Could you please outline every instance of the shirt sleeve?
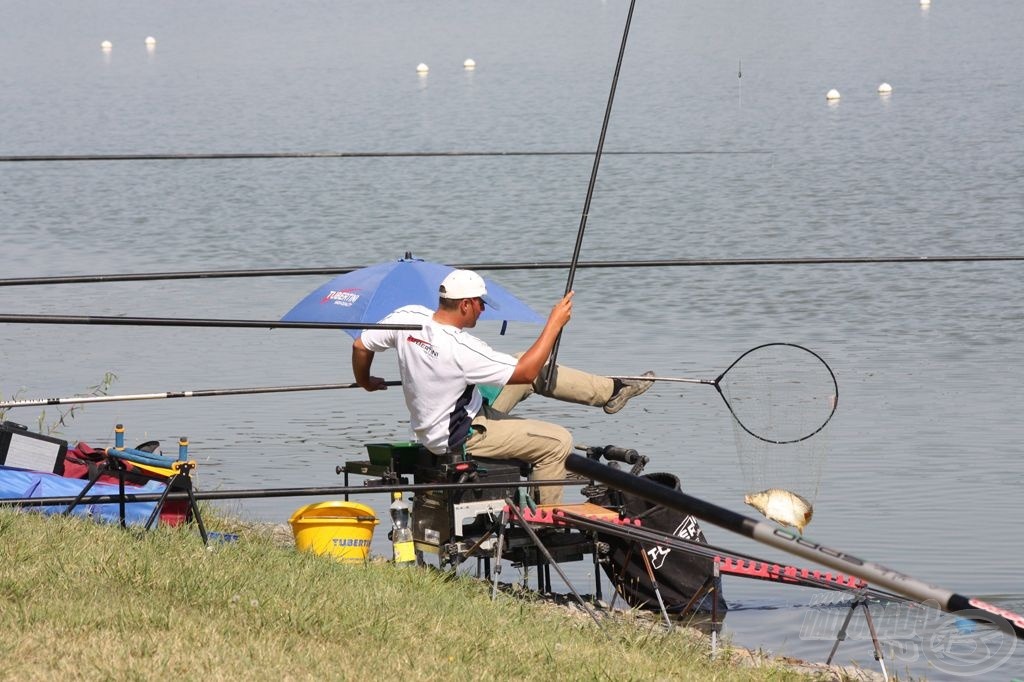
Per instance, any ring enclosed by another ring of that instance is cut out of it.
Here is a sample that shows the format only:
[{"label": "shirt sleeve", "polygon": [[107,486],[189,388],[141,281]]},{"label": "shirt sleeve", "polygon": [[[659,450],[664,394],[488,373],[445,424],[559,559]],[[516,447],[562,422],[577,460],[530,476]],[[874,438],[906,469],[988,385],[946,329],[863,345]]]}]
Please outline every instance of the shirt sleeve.
[{"label": "shirt sleeve", "polygon": [[365,348],[370,351],[375,352],[381,352],[396,346],[397,340],[397,332],[394,330],[369,329],[363,331],[360,337]]},{"label": "shirt sleeve", "polygon": [[[361,333],[360,338],[367,349],[373,352],[379,352],[396,347],[403,335],[409,332],[398,330],[366,329]],[[407,306],[394,311],[379,321],[380,324],[413,324],[420,325],[429,319],[429,311],[419,306]]]}]

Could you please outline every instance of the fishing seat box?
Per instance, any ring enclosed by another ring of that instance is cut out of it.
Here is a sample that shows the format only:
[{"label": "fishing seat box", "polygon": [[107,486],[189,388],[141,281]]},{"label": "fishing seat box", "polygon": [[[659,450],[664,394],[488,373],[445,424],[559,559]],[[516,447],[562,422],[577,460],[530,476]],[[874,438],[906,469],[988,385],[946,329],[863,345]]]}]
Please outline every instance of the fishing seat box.
[{"label": "fishing seat box", "polygon": [[[510,485],[490,488],[473,488],[470,481],[465,489],[420,491],[413,498],[412,517],[414,538],[419,548],[434,552],[453,540],[481,535],[488,530],[490,516],[500,514],[508,497],[514,497],[517,488],[522,484],[523,465],[516,460],[469,459],[477,466],[474,482],[489,483],[506,483]],[[418,484],[457,482],[461,474],[453,469],[445,456],[431,456],[431,465],[417,467],[414,480]]]},{"label": "fishing seat box", "polygon": [[66,440],[31,432],[24,426],[13,422],[5,421],[0,426],[0,465],[34,471],[64,475],[64,462],[68,444]]}]

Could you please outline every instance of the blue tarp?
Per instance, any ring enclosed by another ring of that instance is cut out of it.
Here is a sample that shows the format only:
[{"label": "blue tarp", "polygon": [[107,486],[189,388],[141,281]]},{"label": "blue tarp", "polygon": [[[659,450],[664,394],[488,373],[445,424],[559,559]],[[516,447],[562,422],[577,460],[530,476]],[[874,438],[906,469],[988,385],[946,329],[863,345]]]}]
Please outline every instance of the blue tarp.
[{"label": "blue tarp", "polygon": [[[0,466],[0,498],[8,499],[54,497],[75,497],[87,485],[88,481],[61,477],[55,474],[38,472]],[[119,522],[119,505],[115,502],[102,504],[78,504],[72,512],[76,515],[112,522]],[[125,504],[125,522],[131,525],[144,525],[155,508],[156,502],[133,502]],[[155,481],[151,481],[142,486],[126,484],[126,493],[161,493],[166,485]],[[117,484],[98,482],[88,491],[87,497],[98,495],[118,495],[119,489]],[[63,512],[67,505],[60,506],[28,507],[48,514],[58,514]]]}]

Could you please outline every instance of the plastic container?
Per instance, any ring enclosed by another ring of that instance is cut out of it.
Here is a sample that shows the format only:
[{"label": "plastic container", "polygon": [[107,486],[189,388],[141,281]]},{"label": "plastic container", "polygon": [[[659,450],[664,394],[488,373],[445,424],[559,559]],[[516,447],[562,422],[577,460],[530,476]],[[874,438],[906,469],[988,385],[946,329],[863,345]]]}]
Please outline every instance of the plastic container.
[{"label": "plastic container", "polygon": [[398,473],[415,473],[421,449],[419,443],[406,441],[405,442],[383,443],[369,443],[365,444],[371,464],[389,467]]},{"label": "plastic container", "polygon": [[378,522],[372,509],[364,504],[341,501],[327,501],[304,506],[294,512],[289,520],[298,549],[332,557],[340,561],[351,563],[365,562],[368,557],[373,533]]}]

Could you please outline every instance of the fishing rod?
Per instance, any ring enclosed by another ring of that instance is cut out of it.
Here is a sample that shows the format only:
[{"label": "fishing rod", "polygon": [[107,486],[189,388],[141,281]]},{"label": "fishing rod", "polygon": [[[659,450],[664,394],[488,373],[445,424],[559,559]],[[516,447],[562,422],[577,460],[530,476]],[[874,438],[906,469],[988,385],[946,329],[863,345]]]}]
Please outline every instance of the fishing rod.
[{"label": "fishing rod", "polygon": [[[395,492],[461,491],[465,490],[546,486],[565,486],[579,483],[579,479],[512,481],[497,482],[469,481],[461,483],[430,483],[424,484],[361,486],[329,486],[298,488],[252,489],[206,491],[193,491],[195,500],[226,500],[318,496],[356,495],[363,494],[389,494]],[[155,502],[164,497],[168,500],[189,500],[188,492],[152,493],[126,493],[122,496],[117,494],[92,495],[78,500],[78,504],[101,504],[120,503]],[[78,498],[72,496],[55,496],[28,498],[0,498],[0,506],[33,507],[69,505]]]},{"label": "fishing rod", "polygon": [[[592,151],[547,151],[543,150],[503,151],[468,151],[405,152],[277,152],[177,153],[80,154],[66,155],[0,155],[0,162],[15,162],[125,161],[176,160],[213,160],[343,158],[417,158],[440,157],[521,157],[544,156],[590,156]],[[635,151],[608,151],[607,155],[638,156],[677,155],[766,155],[775,153],[769,150],[643,150]]]},{"label": "fishing rod", "polygon": [[565,462],[568,470],[674,510],[691,515],[735,533],[849,574],[926,605],[935,604],[948,613],[964,612],[964,618],[986,621],[1000,629],[1011,631],[1019,639],[1024,639],[1024,616],[1000,607],[929,584],[876,563],[860,559],[844,552],[821,545],[799,534],[743,515],[647,479],[617,470],[580,455],[570,454]]},{"label": "fishing rod", "polygon": [[[357,383],[336,383],[331,384],[297,385],[290,386],[231,388],[160,392],[156,393],[70,397],[0,401],[0,409],[71,404],[82,404],[161,399],[224,396],[290,392],[348,389],[360,387]],[[401,386],[401,381],[386,381],[385,386]]]},{"label": "fishing rod", "polygon": [[[594,190],[613,103],[635,5],[635,0],[631,0],[626,19],[602,124],[590,178],[568,275],[564,296],[569,294],[572,289],[575,273],[580,254],[591,202]],[[562,335],[560,330],[554,342],[546,370],[545,384],[551,385],[556,369],[556,361]]]},{"label": "fishing rod", "polygon": [[57,324],[141,326],[195,327],[241,328],[330,329],[373,329],[396,330],[419,330],[422,326],[412,325],[350,323],[292,322],[253,320],[182,318],[131,317],[109,316],[79,316],[12,314],[0,314],[0,323]]},{"label": "fishing rod", "polygon": [[[725,266],[869,264],[976,262],[1005,262],[1024,261],[1024,255],[954,255],[950,256],[904,256],[882,257],[869,256],[825,258],[808,257],[782,258],[688,259],[581,261],[576,262],[576,269]],[[251,269],[135,273],[122,273],[14,278],[0,279],[0,286],[14,286],[141,281],[289,276],[331,275],[344,274],[366,267],[355,266]],[[459,269],[501,271],[526,270],[560,270],[571,266],[571,261],[526,261],[506,263],[468,263],[451,265]]]},{"label": "fishing rod", "polygon": [[896,594],[874,588],[861,579],[838,573],[834,574],[785,565],[726,549],[710,544],[700,543],[677,536],[669,532],[642,526],[619,524],[588,517],[566,510],[555,510],[555,518],[565,521],[567,525],[583,530],[611,535],[643,544],[663,546],[714,561],[722,563],[725,574],[819,588],[832,591],[855,591],[879,600],[917,604]]}]

